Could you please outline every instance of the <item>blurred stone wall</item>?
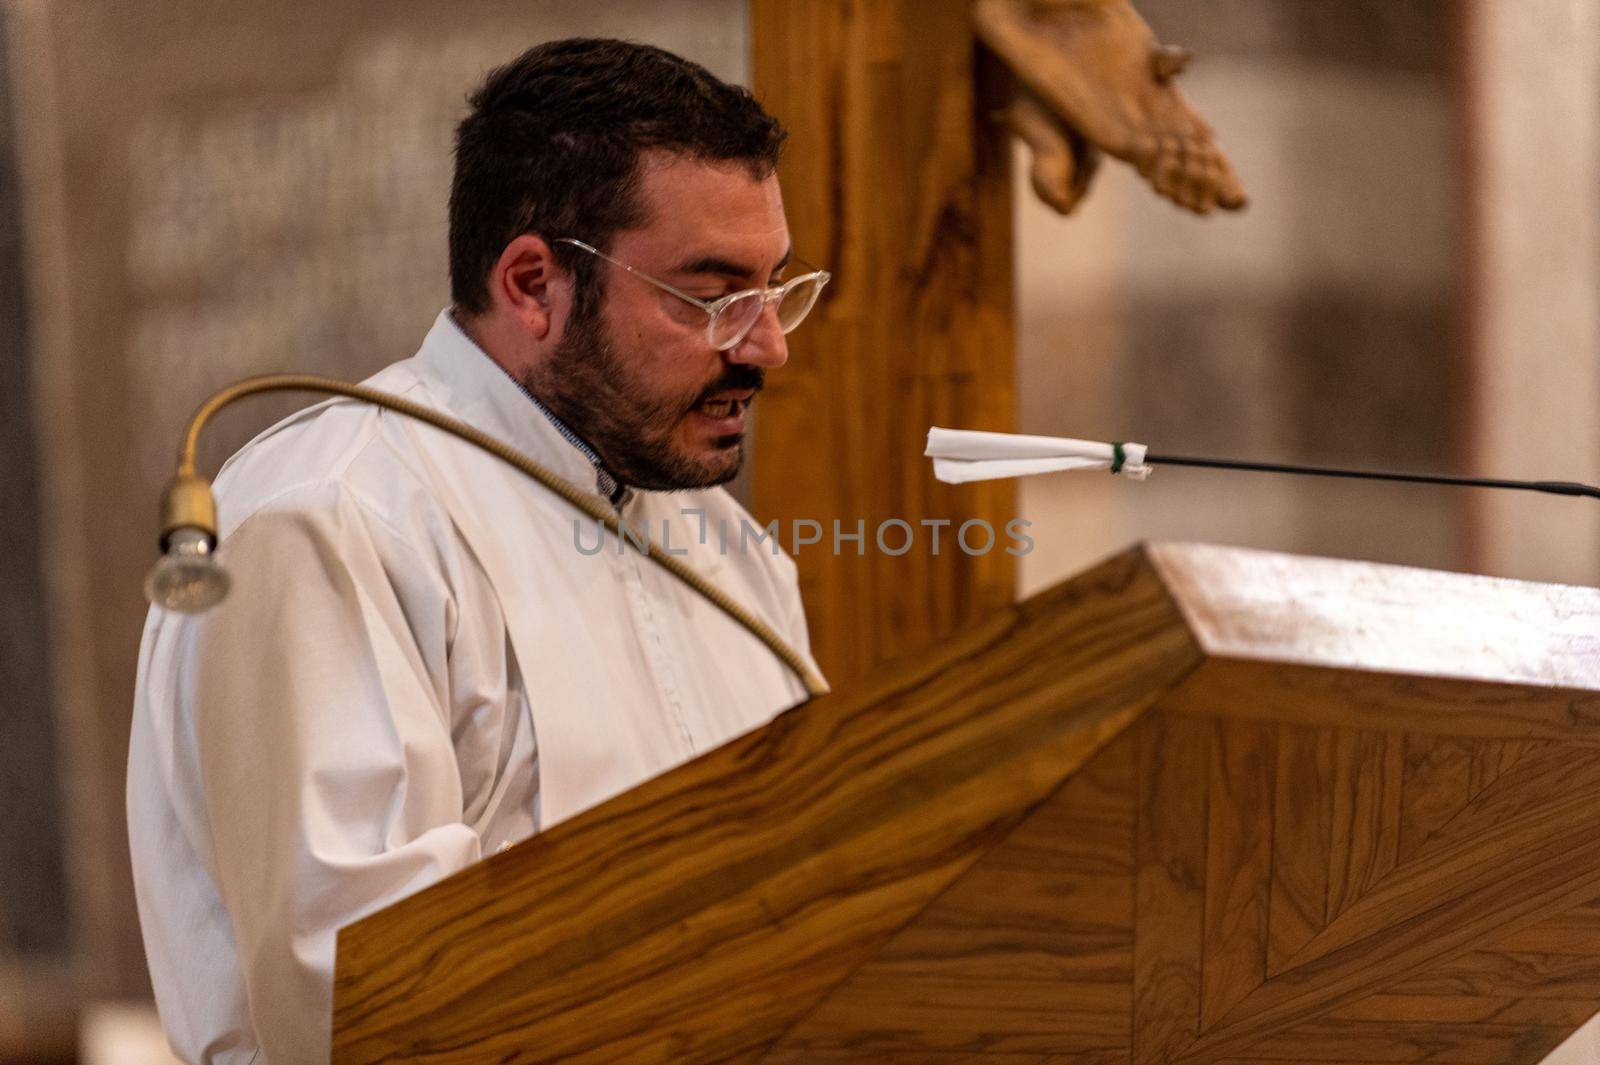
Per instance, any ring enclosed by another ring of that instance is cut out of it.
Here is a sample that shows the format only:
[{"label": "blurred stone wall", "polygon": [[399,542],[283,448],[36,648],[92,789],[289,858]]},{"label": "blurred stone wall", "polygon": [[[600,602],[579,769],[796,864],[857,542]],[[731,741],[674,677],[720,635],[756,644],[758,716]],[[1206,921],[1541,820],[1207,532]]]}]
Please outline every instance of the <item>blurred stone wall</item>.
[{"label": "blurred stone wall", "polygon": [[[1472,0],[1466,25],[1473,175],[1467,212],[1472,235],[1468,319],[1473,388],[1470,443],[1474,467],[1552,479],[1600,483],[1600,237],[1600,4],[1590,0]],[[1583,584],[1600,583],[1600,507],[1570,498],[1485,492],[1473,499],[1473,568],[1488,573]]]},{"label": "blurred stone wall", "polygon": [[20,1056],[23,1048],[49,1054],[65,1050],[60,1038],[35,1038],[62,1024],[64,1011],[42,1017],[14,1016],[5,1003],[16,1002],[23,988],[44,985],[57,1000],[64,996],[72,949],[68,912],[63,829],[49,663],[54,652],[46,637],[44,538],[49,532],[40,519],[39,444],[30,396],[35,367],[30,358],[22,200],[16,134],[21,115],[9,87],[15,74],[6,45],[14,27],[8,10],[0,9],[0,246],[0,1060]]},{"label": "blurred stone wall", "polygon": [[[139,583],[153,556],[155,506],[185,417],[208,392],[243,375],[292,369],[356,379],[412,353],[447,298],[446,213],[453,126],[465,112],[465,97],[489,69],[545,38],[594,34],[647,40],[702,62],[726,79],[749,80],[744,0],[617,0],[585,5],[529,0],[247,3],[242,0],[61,0],[10,5],[14,74],[28,259],[20,276],[13,252],[15,197],[0,154],[0,312],[15,307],[17,281],[27,280],[28,314],[0,340],[6,458],[0,501],[7,502],[4,685],[12,702],[0,729],[1,794],[7,827],[0,848],[0,979],[0,1031],[61,1001],[148,993],[129,876],[122,797],[136,653],[145,611]],[[314,398],[284,397],[223,414],[202,450],[207,470],[272,420]],[[9,960],[34,939],[70,961],[69,989],[28,985],[38,966]],[[53,820],[51,799],[62,796],[63,824]]]},{"label": "blurred stone wall", "polygon": [[[1446,0],[1357,0],[1335,4],[1285,0],[1142,0],[1137,5],[1160,37],[1198,53],[1181,84],[1218,132],[1253,197],[1247,213],[1196,219],[1159,200],[1121,165],[1108,165],[1078,216],[1059,219],[1018,188],[1019,430],[1100,439],[1132,439],[1169,453],[1463,473],[1464,393],[1460,258],[1462,247],[1456,5]],[[1464,495],[1454,491],[1167,468],[1143,484],[1065,474],[1021,481],[1021,509],[1039,546],[1021,565],[1023,590],[1040,588],[1137,539],[1187,539],[1449,568],[1467,566]]]}]

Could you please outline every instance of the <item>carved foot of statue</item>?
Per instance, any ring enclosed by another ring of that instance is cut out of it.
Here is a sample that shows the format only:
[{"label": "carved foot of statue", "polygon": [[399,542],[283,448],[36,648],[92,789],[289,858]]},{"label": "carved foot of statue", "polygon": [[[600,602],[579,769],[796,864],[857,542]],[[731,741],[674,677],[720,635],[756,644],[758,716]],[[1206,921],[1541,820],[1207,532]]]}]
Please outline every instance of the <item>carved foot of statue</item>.
[{"label": "carved foot of statue", "polygon": [[1060,214],[1070,214],[1084,198],[1102,159],[1101,151],[1068,126],[1062,124],[1029,92],[1021,89],[1004,115],[1007,125],[1028,147],[1031,158],[1031,183],[1036,195]]},{"label": "carved foot of statue", "polygon": [[[975,0],[974,17],[980,38],[997,54],[1027,91],[1009,115],[1011,124],[1034,150],[1033,184],[1048,204],[1065,212],[1077,204],[1088,184],[1078,165],[1092,147],[1132,164],[1162,196],[1201,215],[1217,207],[1236,211],[1247,203],[1243,188],[1210,129],[1177,89],[1173,80],[1190,59],[1186,50],[1162,45],[1127,0]],[[1059,131],[1048,135],[1041,124],[1058,126]],[[1073,151],[1063,163],[1062,144]]]}]

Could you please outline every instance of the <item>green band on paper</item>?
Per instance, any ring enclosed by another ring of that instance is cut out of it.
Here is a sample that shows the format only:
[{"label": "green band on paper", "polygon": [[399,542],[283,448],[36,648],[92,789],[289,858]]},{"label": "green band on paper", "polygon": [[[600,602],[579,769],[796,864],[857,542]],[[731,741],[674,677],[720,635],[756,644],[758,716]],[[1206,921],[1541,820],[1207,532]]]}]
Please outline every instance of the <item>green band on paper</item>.
[{"label": "green band on paper", "polygon": [[1120,442],[1112,442],[1113,454],[1113,459],[1110,471],[1113,475],[1120,472],[1125,462],[1126,458],[1124,444]]}]

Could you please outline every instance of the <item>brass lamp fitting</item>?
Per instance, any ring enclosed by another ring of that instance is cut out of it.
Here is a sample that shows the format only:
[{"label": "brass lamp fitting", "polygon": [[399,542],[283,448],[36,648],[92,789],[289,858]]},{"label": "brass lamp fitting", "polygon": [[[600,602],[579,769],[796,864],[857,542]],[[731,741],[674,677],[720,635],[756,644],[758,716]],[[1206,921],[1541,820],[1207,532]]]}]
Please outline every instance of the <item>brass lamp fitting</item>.
[{"label": "brass lamp fitting", "polygon": [[197,529],[206,534],[211,550],[216,546],[218,531],[217,509],[214,495],[208,482],[193,472],[180,471],[163,491],[160,504],[160,544],[162,551],[167,551],[169,538],[177,530],[187,528]]}]

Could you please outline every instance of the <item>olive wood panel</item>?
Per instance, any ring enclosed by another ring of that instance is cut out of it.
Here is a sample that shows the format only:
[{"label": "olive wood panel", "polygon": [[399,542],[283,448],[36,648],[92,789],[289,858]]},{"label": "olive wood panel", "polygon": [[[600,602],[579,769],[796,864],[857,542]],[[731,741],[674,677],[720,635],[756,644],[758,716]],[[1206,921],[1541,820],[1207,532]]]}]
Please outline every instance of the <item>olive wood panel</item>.
[{"label": "olive wood panel", "polygon": [[1276,728],[1261,723],[1217,721],[1214,726],[1210,771],[1206,844],[1207,860],[1204,920],[1201,1027],[1212,1026],[1265,979],[1272,877]]},{"label": "olive wood panel", "polygon": [[1072,1053],[1075,1060],[1126,1061],[1129,1050],[1134,904],[1133,892],[1135,795],[1132,784],[1137,766],[1137,729],[1130,729],[1090,762],[994,849],[782,1038],[781,1051],[761,1060],[826,1060],[824,1054],[850,1053],[867,1060],[914,1045],[919,1053],[1022,1053],[1041,1050]]},{"label": "olive wood panel", "polygon": [[[1496,941],[1501,949],[1553,955],[1571,954],[1581,957],[1586,956],[1585,946],[1600,935],[1600,899],[1559,914],[1535,925],[1520,929]],[[1600,973],[1600,958],[1590,962]],[[1593,997],[1600,1001],[1600,990]]]},{"label": "olive wood panel", "polygon": [[1334,1018],[1275,1033],[1252,1045],[1252,1056],[1293,1060],[1304,1065],[1353,1058],[1371,1065],[1390,1063],[1434,1062],[1439,1049],[1448,1047],[1449,1060],[1467,1065],[1504,1065],[1509,1062],[1537,1062],[1558,1045],[1577,1024],[1548,1025],[1467,1023],[1435,1019],[1400,1021],[1366,1021]]},{"label": "olive wood panel", "polygon": [[1332,849],[1335,733],[1285,725],[1278,727],[1277,768],[1272,808],[1274,818],[1272,844],[1277,859],[1272,864],[1269,934],[1266,967],[1267,975],[1276,975],[1299,948],[1326,925],[1331,871],[1327,857]]},{"label": "olive wood panel", "polygon": [[[1573,908],[1600,895],[1600,840],[1592,831],[1592,807],[1600,796],[1600,752],[1578,747],[1541,765],[1530,763],[1504,775],[1426,843],[1307,943],[1283,973],[1266,981],[1182,1054],[1183,1062],[1211,1062],[1256,1051],[1271,1056],[1281,1033],[1313,1024],[1388,985],[1421,974],[1503,932]],[[1461,1049],[1462,1060],[1477,1060],[1480,1051]],[[1495,1061],[1538,1060],[1501,1056]]]},{"label": "olive wood panel", "polygon": [[1403,772],[1403,735],[1341,730],[1334,730],[1334,782],[1332,790],[1332,837],[1327,855],[1329,886],[1327,913],[1330,918],[1340,913],[1392,870],[1398,859]]},{"label": "olive wood panel", "polygon": [[1414,852],[1426,839],[1465,806],[1472,794],[1473,743],[1457,737],[1424,736],[1407,736],[1405,743],[1400,822],[1399,855],[1402,859]]},{"label": "olive wood panel", "polygon": [[1135,959],[1131,1032],[1134,1063],[1162,1061],[1197,1035],[1199,1023],[1207,858],[1205,828],[1208,763],[1214,731],[1206,721],[1153,713],[1140,722],[1139,818],[1137,824],[1136,914]]},{"label": "olive wood panel", "polygon": [[1524,755],[1544,747],[1543,741],[1514,741],[1492,740],[1478,742],[1474,745],[1472,763],[1469,773],[1469,794],[1474,797],[1512,766]]},{"label": "olive wood panel", "polygon": [[[1489,948],[1464,953],[1423,973],[1391,986],[1388,993],[1393,996],[1471,999],[1495,996],[1528,999],[1548,997],[1600,1002],[1600,960],[1589,954],[1572,953],[1571,942],[1592,943],[1592,938],[1571,940],[1558,951],[1517,950],[1512,945],[1527,930],[1522,930],[1497,938]],[[1534,928],[1543,928],[1547,922],[1542,922]]]},{"label": "olive wood panel", "polygon": [[[1600,680],[1594,688],[1486,683],[1464,677],[1415,675],[1278,662],[1267,673],[1257,661],[1208,657],[1195,679],[1169,705],[1171,709],[1191,714],[1294,723],[1314,727],[1338,726],[1390,733],[1410,733],[1513,742],[1549,740],[1600,746]],[[1471,668],[1472,652],[1462,649],[1462,669]],[[1592,622],[1600,632],[1600,616]]]},{"label": "olive wood panel", "polygon": [[1125,1065],[1127,1058],[1125,1052],[1106,1051],[1099,1054],[1016,1054],[1004,1051],[876,1051],[869,1054],[851,1049],[836,1051],[817,1051],[808,1047],[780,1047],[760,1059],[763,1065]]},{"label": "olive wood panel", "polygon": [[1330,1018],[1364,1021],[1403,1022],[1425,1017],[1433,1021],[1457,1023],[1548,1026],[1565,1025],[1570,1029],[1583,1023],[1596,1013],[1596,1002],[1593,998],[1561,997],[1550,994],[1528,996],[1443,994],[1437,995],[1398,994],[1390,992],[1371,996],[1329,1014]]}]

